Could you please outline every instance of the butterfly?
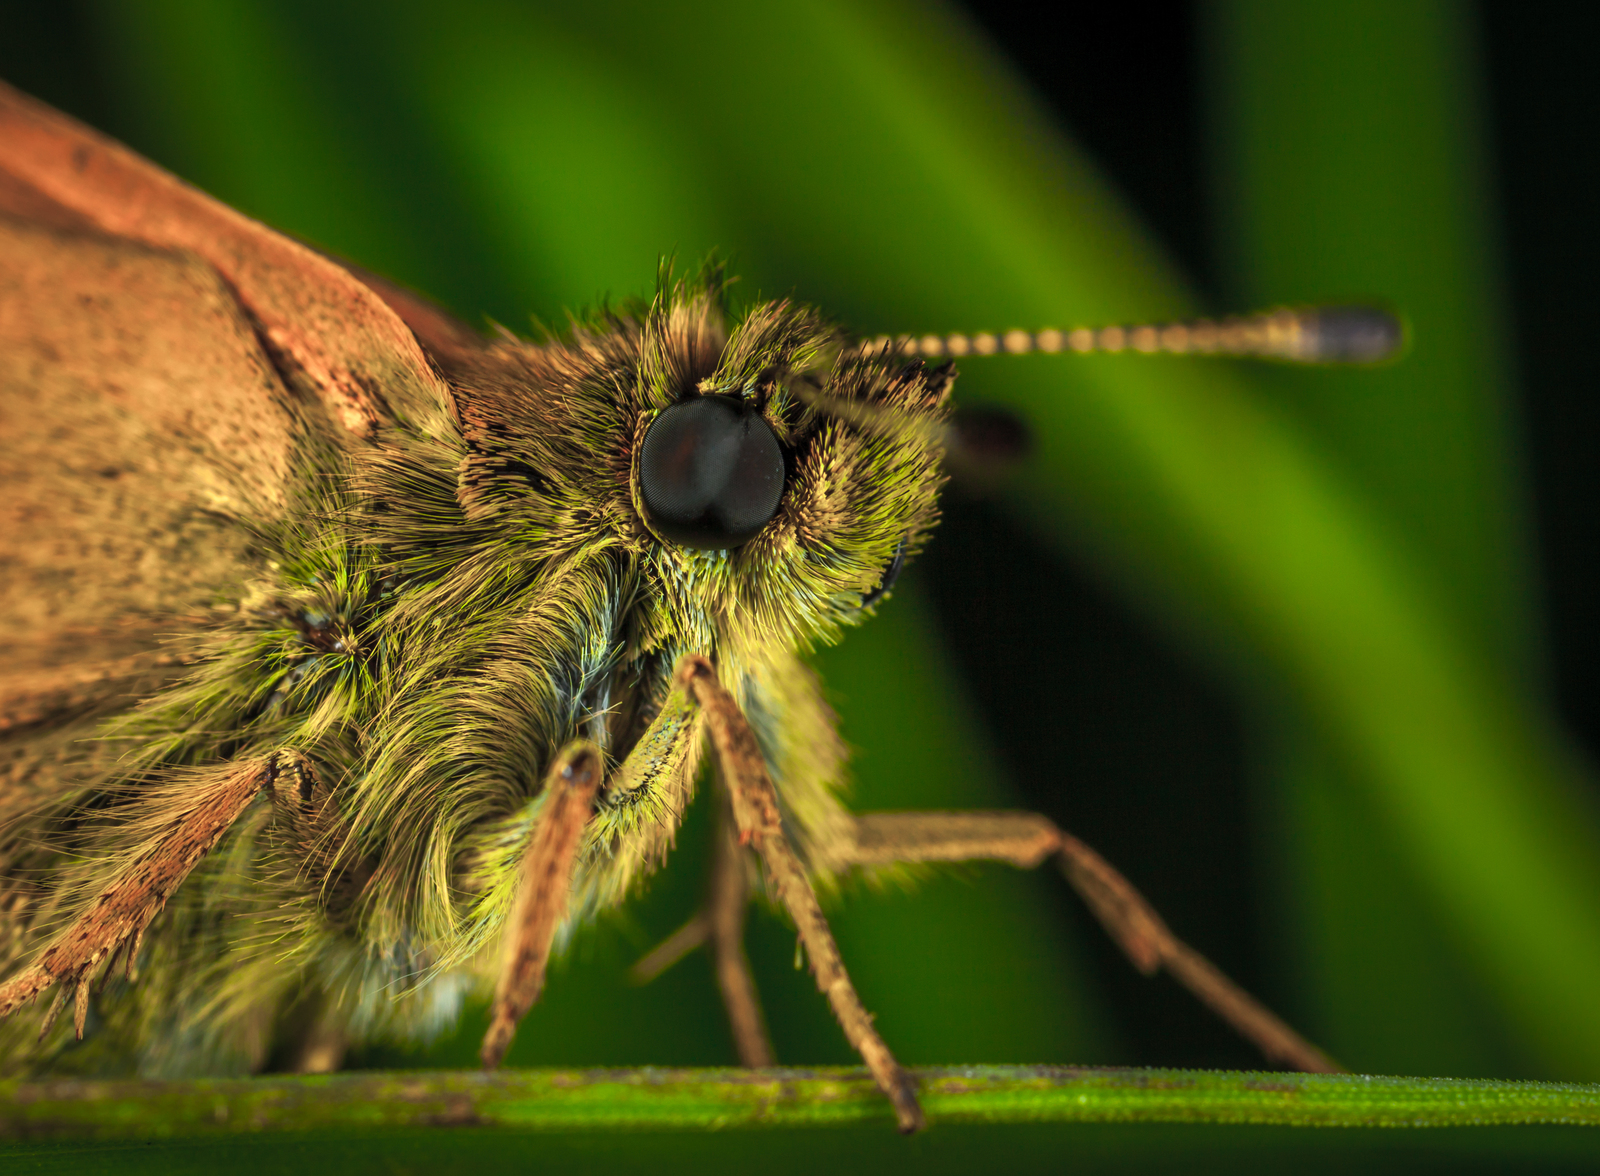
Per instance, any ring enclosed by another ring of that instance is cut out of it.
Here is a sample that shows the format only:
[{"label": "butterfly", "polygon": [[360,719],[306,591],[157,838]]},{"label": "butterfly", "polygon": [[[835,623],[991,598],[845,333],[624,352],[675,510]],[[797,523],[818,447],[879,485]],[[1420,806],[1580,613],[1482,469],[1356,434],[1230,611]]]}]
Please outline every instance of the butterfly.
[{"label": "butterfly", "polygon": [[[254,1070],[284,1044],[297,1069],[331,1069],[350,1042],[424,1034],[454,1019],[468,993],[494,992],[483,1062],[497,1065],[540,990],[553,946],[661,866],[709,757],[720,821],[709,901],[680,938],[710,948],[742,1061],[773,1062],[742,942],[744,912],[756,887],[790,915],[817,984],[908,1131],[922,1124],[915,1090],[855,992],[816,895],[836,877],[911,863],[998,860],[1027,869],[1054,860],[1141,970],[1165,968],[1278,1062],[1313,1071],[1333,1064],[1185,944],[1100,855],[1040,815],[1018,812],[850,813],[840,797],[847,755],[805,651],[868,619],[933,532],[946,467],[962,446],[949,421],[956,355],[1037,350],[1199,350],[1315,361],[1378,360],[1400,345],[1394,319],[1363,308],[1287,311],[1224,323],[866,339],[789,299],[730,312],[721,266],[662,276],[652,299],[600,310],[541,340],[479,335],[414,293],[321,254],[246,218],[41,103],[0,88],[0,405],[6,443],[0,806],[0,1054],[12,1069],[196,1073]],[[16,1012],[49,992],[42,1029]],[[75,1032],[50,1033],[69,1001]]]}]

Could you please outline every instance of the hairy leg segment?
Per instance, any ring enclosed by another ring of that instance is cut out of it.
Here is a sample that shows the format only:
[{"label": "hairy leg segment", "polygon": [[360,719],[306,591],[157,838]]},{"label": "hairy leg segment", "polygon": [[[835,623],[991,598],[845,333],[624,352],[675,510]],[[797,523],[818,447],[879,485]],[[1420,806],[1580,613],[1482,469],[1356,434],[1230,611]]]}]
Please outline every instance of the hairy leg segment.
[{"label": "hairy leg segment", "polygon": [[537,1000],[542,989],[553,936],[564,919],[581,840],[603,778],[604,757],[598,746],[580,739],[563,748],[549,769],[545,784],[546,801],[523,861],[517,899],[504,936],[505,952],[491,1013],[491,1022],[479,1054],[485,1067],[494,1068],[501,1062],[513,1038],[518,1023]]},{"label": "hairy leg segment", "polygon": [[756,737],[735,702],[704,657],[690,656],[681,660],[674,674],[704,711],[722,775],[728,789],[740,842],[752,846],[763,859],[769,887],[794,921],[819,988],[829,1000],[848,1040],[863,1058],[878,1085],[891,1100],[901,1132],[913,1132],[925,1123],[910,1077],[880,1037],[852,985],[806,872],[783,832],[776,796]]},{"label": "hairy leg segment", "polygon": [[1268,1058],[1288,1068],[1305,1072],[1341,1072],[1340,1067],[1227,977],[1197,951],[1176,937],[1142,895],[1095,851],[1039,814],[1019,812],[907,812],[862,814],[856,818],[855,843],[848,853],[849,863],[866,866],[896,863],[996,860],[1029,870],[1054,857],[1076,891],[1137,969],[1148,976],[1163,968]]},{"label": "hairy leg segment", "polygon": [[92,982],[102,963],[108,975],[120,954],[125,954],[127,976],[132,980],[145,931],[193,869],[218,842],[259,793],[271,786],[280,767],[277,758],[231,763],[182,780],[182,787],[157,790],[138,812],[137,826],[147,834],[88,907],[46,948],[35,963],[0,986],[0,1018],[8,1015],[49,987],[57,986],[57,995],[40,1028],[41,1041],[52,1026],[69,991],[73,994],[75,1035],[82,1040]]}]

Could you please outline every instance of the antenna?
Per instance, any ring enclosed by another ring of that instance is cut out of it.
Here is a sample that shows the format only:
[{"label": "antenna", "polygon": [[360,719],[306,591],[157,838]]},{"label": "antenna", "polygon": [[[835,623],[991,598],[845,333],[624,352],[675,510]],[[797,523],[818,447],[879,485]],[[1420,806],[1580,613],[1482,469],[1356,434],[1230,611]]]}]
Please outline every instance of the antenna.
[{"label": "antenna", "polygon": [[1078,354],[1136,352],[1261,358],[1304,364],[1375,364],[1397,357],[1406,343],[1406,330],[1398,317],[1388,311],[1364,305],[1281,308],[1253,315],[1127,326],[1119,325],[995,333],[883,336],[860,344],[863,354],[886,349],[905,355],[935,358],[980,355],[1073,352]]}]

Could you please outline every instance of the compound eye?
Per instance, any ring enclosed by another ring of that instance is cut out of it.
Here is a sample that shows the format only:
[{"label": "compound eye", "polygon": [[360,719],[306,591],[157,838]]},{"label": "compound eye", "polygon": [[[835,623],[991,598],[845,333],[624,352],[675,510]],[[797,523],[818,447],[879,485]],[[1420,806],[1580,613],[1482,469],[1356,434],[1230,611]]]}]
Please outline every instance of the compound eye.
[{"label": "compound eye", "polygon": [[785,468],[781,447],[771,427],[752,406],[731,396],[699,396],[663,409],[648,429],[639,455],[640,487],[648,519],[658,533],[679,545],[706,551],[734,548],[752,538],[774,515],[784,488]]}]

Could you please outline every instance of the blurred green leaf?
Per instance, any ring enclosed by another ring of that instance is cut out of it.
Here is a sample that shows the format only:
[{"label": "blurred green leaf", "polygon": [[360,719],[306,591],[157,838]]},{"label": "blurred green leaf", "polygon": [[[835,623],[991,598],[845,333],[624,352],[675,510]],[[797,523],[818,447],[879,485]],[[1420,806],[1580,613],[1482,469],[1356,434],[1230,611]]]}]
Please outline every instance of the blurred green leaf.
[{"label": "blurred green leaf", "polygon": [[[1593,1072],[1594,1061],[1560,1048],[1562,1014],[1511,941],[1525,930],[1541,935],[1539,879],[1526,860],[1505,860],[1492,813],[1536,815],[1540,783],[1567,775],[1560,739],[1538,729],[1538,657],[1528,591],[1528,541],[1520,491],[1497,270],[1493,258],[1476,63],[1468,9],[1431,3],[1357,3],[1334,9],[1294,10],[1256,0],[1230,0],[1212,6],[1211,57],[1226,257],[1242,300],[1266,304],[1381,295],[1405,311],[1415,342],[1404,362],[1375,372],[1266,372],[1262,383],[1366,502],[1391,544],[1402,546],[1431,623],[1505,698],[1480,705],[1525,747],[1510,746],[1492,793],[1471,812],[1467,782],[1431,751],[1442,717],[1397,697],[1392,741],[1423,753],[1405,783],[1385,779],[1322,722],[1293,708],[1264,707],[1262,748],[1288,817],[1281,857],[1298,904],[1287,912],[1331,1048],[1383,1068],[1461,1072]],[[1544,965],[1571,985],[1566,1000],[1580,1000],[1582,959],[1555,944]],[[1483,905],[1462,872],[1492,883],[1501,905]],[[1506,1020],[1549,1019],[1519,1041]],[[1528,829],[1525,853],[1556,843]],[[1396,812],[1408,792],[1429,811]],[[1513,733],[1518,708],[1531,731]]]}]

